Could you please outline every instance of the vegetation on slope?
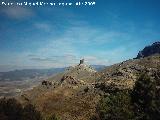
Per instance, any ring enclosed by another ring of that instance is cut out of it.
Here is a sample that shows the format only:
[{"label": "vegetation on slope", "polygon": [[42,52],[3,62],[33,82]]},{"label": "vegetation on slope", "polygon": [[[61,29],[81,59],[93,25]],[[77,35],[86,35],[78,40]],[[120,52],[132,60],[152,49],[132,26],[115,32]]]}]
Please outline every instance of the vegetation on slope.
[{"label": "vegetation on slope", "polygon": [[125,91],[118,92],[114,94],[110,94],[109,96],[102,98],[97,106],[97,112],[98,116],[96,116],[91,119],[108,120],[106,119],[115,120],[159,120],[160,118],[160,106],[159,89],[155,86],[157,86],[155,82],[160,80],[158,76],[160,76],[160,73],[156,74],[157,76],[150,77],[147,73],[143,74],[141,74],[136,83],[134,88],[130,93]]},{"label": "vegetation on slope", "polygon": [[40,112],[36,110],[36,108],[31,104],[27,104],[26,106],[22,106],[17,100],[12,98],[10,99],[3,98],[1,99],[0,100],[0,120],[58,120],[58,119],[54,114],[49,116],[49,117],[44,118]]}]

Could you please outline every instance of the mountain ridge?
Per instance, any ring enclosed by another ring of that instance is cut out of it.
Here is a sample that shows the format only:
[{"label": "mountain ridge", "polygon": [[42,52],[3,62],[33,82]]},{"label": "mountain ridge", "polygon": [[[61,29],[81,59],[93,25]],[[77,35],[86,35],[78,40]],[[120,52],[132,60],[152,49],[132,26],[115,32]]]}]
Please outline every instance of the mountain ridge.
[{"label": "mountain ridge", "polygon": [[137,58],[136,56],[137,59],[146,57],[156,54],[160,54],[160,41],[156,41],[158,42],[155,42],[151,45],[147,46],[142,50],[138,53]]}]

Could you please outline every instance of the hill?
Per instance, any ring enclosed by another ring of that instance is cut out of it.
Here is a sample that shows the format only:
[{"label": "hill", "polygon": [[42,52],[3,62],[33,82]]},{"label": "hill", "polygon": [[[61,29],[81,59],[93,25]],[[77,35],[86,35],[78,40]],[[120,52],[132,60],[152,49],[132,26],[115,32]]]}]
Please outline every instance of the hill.
[{"label": "hill", "polygon": [[156,71],[160,66],[160,55],[155,55],[147,57],[140,59],[133,59],[129,60],[107,67],[103,71],[97,72],[93,69],[87,65],[79,65],[69,68],[63,73],[57,75],[46,80],[52,82],[52,85],[46,84],[48,85],[40,85],[36,87],[31,90],[26,92],[18,98],[23,104],[30,102],[36,106],[38,110],[42,111],[46,115],[50,115],[48,114],[54,113],[61,117],[64,120],[75,120],[73,119],[82,120],[88,120],[95,112],[95,107],[101,96],[106,95],[117,90],[132,89],[137,77],[142,71],[146,70],[152,72]]}]

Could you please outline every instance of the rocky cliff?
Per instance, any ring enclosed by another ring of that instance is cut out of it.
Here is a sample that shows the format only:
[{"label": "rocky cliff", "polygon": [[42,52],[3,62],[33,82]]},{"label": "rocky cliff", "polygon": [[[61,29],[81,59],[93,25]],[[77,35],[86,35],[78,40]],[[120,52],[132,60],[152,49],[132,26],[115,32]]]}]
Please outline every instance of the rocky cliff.
[{"label": "rocky cliff", "polygon": [[150,46],[146,46],[143,50],[139,52],[136,58],[139,58],[137,59],[142,58],[156,54],[160,54],[160,42],[156,42],[151,45]]}]

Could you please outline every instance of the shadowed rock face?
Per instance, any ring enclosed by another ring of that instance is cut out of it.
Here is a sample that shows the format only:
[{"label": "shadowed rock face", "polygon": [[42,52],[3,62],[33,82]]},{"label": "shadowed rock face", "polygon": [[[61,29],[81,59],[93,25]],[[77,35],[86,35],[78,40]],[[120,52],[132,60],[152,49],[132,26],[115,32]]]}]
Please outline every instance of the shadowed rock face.
[{"label": "shadowed rock face", "polygon": [[136,58],[137,58],[137,59],[146,57],[150,56],[154,54],[160,54],[160,42],[156,42],[151,45],[144,48],[143,50],[139,52]]}]

